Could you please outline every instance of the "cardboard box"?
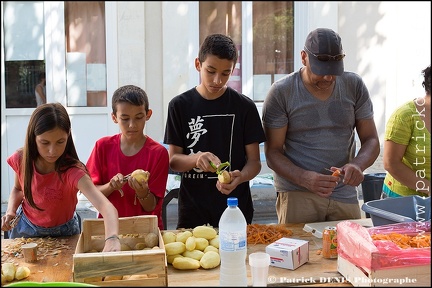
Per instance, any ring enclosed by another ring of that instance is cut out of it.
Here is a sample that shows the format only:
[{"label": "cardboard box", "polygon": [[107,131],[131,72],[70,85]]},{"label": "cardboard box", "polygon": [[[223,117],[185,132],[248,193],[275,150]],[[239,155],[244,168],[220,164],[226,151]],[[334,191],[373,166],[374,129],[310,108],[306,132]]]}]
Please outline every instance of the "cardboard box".
[{"label": "cardboard box", "polygon": [[309,245],[308,241],[296,239],[288,238],[282,238],[270,244],[266,247],[266,251],[270,256],[270,265],[277,267],[289,269],[294,270],[309,261]]},{"label": "cardboard box", "polygon": [[[128,251],[110,252],[96,252],[102,250],[104,246],[105,231],[103,219],[84,219],[82,232],[79,238],[73,258],[73,281],[76,282],[86,283],[98,286],[109,286],[113,287],[126,286],[134,287],[141,286],[155,287],[156,286],[168,286],[167,271],[167,263],[165,249],[162,236],[158,227],[158,223],[157,216],[153,215],[119,218],[119,232],[120,242],[132,248]],[[155,233],[158,237],[158,247],[146,250],[133,250],[137,244],[145,242],[144,237],[150,232]],[[111,279],[107,278],[109,275]]]}]

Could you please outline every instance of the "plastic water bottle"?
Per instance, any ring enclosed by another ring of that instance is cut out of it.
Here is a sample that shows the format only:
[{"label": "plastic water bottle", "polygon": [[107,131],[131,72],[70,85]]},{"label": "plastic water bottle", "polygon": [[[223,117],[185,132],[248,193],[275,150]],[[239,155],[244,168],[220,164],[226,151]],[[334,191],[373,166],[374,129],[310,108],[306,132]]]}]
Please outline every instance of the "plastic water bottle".
[{"label": "plastic water bottle", "polygon": [[238,207],[238,198],[231,197],[226,200],[228,206],[222,215],[219,222],[219,239],[220,243],[219,250],[221,259],[220,272],[220,286],[247,286],[246,258],[247,254],[247,224],[244,216],[242,212]]}]

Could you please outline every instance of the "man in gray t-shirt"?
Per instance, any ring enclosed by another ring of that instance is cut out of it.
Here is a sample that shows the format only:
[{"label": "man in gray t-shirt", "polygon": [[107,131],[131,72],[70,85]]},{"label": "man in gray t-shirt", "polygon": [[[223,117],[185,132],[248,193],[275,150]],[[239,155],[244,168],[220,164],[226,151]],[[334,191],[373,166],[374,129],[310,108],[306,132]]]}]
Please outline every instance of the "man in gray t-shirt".
[{"label": "man in gray t-shirt", "polygon": [[[278,194],[276,205],[279,223],[302,223],[356,219],[361,217],[356,188],[363,180],[363,171],[374,163],[379,154],[379,140],[373,116],[373,107],[367,88],[359,75],[344,71],[343,59],[345,56],[339,35],[330,29],[319,28],[309,33],[304,48],[301,52],[301,59],[304,67],[274,83],[268,93],[263,106],[263,124],[267,139],[265,143],[265,152],[268,166],[274,171],[275,187]],[[357,131],[361,146],[356,154],[355,135]],[[333,176],[325,168],[341,172],[341,177]]]}]

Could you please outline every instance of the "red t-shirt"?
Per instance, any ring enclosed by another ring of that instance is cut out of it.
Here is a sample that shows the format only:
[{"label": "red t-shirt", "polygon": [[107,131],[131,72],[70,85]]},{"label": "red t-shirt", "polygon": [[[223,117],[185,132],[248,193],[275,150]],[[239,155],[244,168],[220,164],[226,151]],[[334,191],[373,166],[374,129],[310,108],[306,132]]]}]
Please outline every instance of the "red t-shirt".
[{"label": "red t-shirt", "polygon": [[[57,172],[53,172],[46,174],[39,174],[34,166],[34,172],[31,186],[32,196],[35,203],[39,208],[44,209],[44,211],[40,211],[30,206],[27,201],[23,201],[22,206],[26,217],[35,225],[47,228],[61,225],[72,219],[74,213],[78,202],[77,193],[78,192],[77,183],[86,173],[84,170],[77,167],[70,168],[65,173],[61,174],[62,181]],[[22,189],[24,186],[23,177],[21,171],[21,153],[16,152],[7,159],[7,163],[10,165],[17,175]]]},{"label": "red t-shirt", "polygon": [[125,156],[121,150],[120,145],[121,134],[103,137],[96,142],[86,165],[90,173],[92,179],[95,185],[102,185],[108,183],[112,177],[118,173],[126,175],[137,169],[142,169],[150,173],[148,184],[151,192],[156,196],[158,201],[154,210],[150,212],[145,212],[137,198],[134,206],[135,196],[135,191],[126,183],[123,187],[124,196],[122,198],[119,191],[115,191],[110,194],[108,198],[118,210],[119,217],[128,217],[142,215],[154,215],[158,216],[158,226],[163,231],[162,210],[162,205],[167,183],[169,167],[169,158],[167,149],[161,144],[147,136],[147,138],[144,145],[138,153],[132,156]]}]

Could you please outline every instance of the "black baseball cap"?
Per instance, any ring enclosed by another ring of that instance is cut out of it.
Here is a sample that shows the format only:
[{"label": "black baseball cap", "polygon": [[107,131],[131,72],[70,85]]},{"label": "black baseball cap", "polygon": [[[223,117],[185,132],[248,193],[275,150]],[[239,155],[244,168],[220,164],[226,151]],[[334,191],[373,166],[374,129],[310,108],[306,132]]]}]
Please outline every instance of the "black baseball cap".
[{"label": "black baseball cap", "polygon": [[336,32],[331,29],[325,28],[317,28],[309,33],[306,39],[305,46],[305,50],[308,55],[310,66],[313,73],[319,75],[335,75],[339,76],[343,74],[344,68],[343,59],[345,55],[342,48],[341,38]]}]

